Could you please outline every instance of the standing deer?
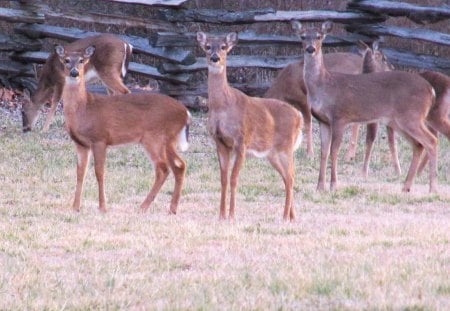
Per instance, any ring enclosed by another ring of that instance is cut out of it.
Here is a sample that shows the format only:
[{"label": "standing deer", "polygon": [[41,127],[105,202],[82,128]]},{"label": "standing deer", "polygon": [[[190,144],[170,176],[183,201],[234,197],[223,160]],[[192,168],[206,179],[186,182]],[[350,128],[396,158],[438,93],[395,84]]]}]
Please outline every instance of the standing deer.
[{"label": "standing deer", "polygon": [[[312,126],[312,119],[311,108],[307,101],[307,92],[303,77],[303,60],[289,65],[282,70],[280,72],[264,95],[265,98],[275,98],[286,102],[301,111],[304,119],[306,135],[307,153],[310,157],[314,154],[313,149]],[[362,66],[362,57],[353,53],[340,53],[334,53],[324,54],[324,60],[325,66],[328,70],[333,71],[351,74],[360,74]]]},{"label": "standing deer", "polygon": [[[132,52],[132,46],[128,43],[111,34],[102,34],[81,39],[67,45],[67,49],[83,51],[89,46],[94,45],[97,51],[87,65],[85,77],[86,81],[92,81],[99,78],[112,94],[126,94],[130,92],[121,79],[126,75]],[[51,107],[43,127],[43,132],[48,131],[54,117],[59,101],[61,100],[65,78],[64,73],[64,66],[60,63],[57,53],[52,53],[48,58],[42,69],[39,79],[37,89],[31,97],[28,95],[24,104],[22,112],[23,130],[25,132],[30,131],[35,124],[38,117],[40,108],[45,104],[49,103]]]},{"label": "standing deer", "polygon": [[190,119],[188,111],[181,103],[165,95],[150,93],[128,94],[107,96],[88,93],[85,84],[87,69],[96,49],[93,45],[82,51],[73,50],[68,47],[56,46],[55,51],[59,61],[63,66],[65,81],[62,95],[66,128],[76,146],[77,156],[77,182],[73,209],[79,212],[84,180],[91,151],[93,153],[95,172],[99,189],[99,208],[101,212],[106,212],[106,200],[104,188],[104,169],[107,147],[130,143],[142,144],[153,163],[156,177],[154,184],[140,208],[144,211],[148,209],[169,174],[169,169],[174,173],[175,183],[169,213],[176,214],[182,188],[186,167],[184,160],[177,153],[176,147],[178,143],[181,150],[187,150],[187,138]]},{"label": "standing deer", "polygon": [[239,36],[235,33],[230,33],[225,36],[212,36],[198,31],[197,40],[201,48],[205,51],[208,65],[208,98],[209,102],[208,129],[216,144],[220,167],[221,183],[220,220],[227,217],[226,208],[229,168],[231,163],[232,168],[230,180],[230,200],[229,217],[232,221],[235,217],[236,193],[239,173],[247,154],[262,158],[267,158],[271,164],[280,174],[284,180],[286,194],[283,218],[292,221],[296,218],[293,202],[294,168],[294,151],[299,147],[301,140],[301,129],[303,121],[300,112],[289,105],[279,100],[250,97],[238,90],[231,87],[227,82],[226,67],[226,61],[227,55],[236,44]]},{"label": "standing deer", "polygon": [[304,78],[307,89],[308,99],[314,115],[318,118],[320,124],[321,152],[320,169],[317,190],[325,190],[326,164],[331,151],[331,177],[330,188],[334,191],[337,187],[337,157],[344,132],[345,126],[352,123],[369,123],[381,121],[397,131],[401,132],[412,144],[413,154],[411,163],[404,186],[402,191],[409,192],[416,174],[421,154],[425,148],[430,160],[429,185],[430,192],[437,192],[437,139],[428,129],[424,121],[434,100],[434,91],[427,81],[415,74],[396,71],[354,75],[330,72],[324,66],[322,51],[322,42],[332,27],[332,22],[323,22],[321,30],[312,28],[304,29],[299,22],[295,21],[291,24],[301,38],[305,52],[304,61]]}]

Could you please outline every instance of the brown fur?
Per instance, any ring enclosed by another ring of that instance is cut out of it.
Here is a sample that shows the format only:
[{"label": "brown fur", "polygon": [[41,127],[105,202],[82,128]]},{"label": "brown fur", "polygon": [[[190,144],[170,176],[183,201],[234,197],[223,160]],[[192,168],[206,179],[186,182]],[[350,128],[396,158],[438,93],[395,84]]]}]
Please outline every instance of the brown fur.
[{"label": "brown fur", "polygon": [[[303,60],[289,65],[281,70],[264,96],[266,98],[275,98],[287,102],[302,112],[305,124],[307,151],[309,156],[313,156],[312,129],[312,120],[311,109],[307,102],[307,92],[303,77]],[[333,71],[351,74],[357,74],[361,73],[362,59],[359,55],[351,53],[330,53],[324,55],[325,66],[328,70]]]},{"label": "brown fur", "polygon": [[[99,79],[106,85],[111,93],[116,94],[124,94],[129,93],[128,88],[122,83],[122,66],[125,59],[125,67],[127,70],[132,51],[132,46],[124,41],[113,35],[107,34],[103,34],[78,40],[65,46],[67,51],[83,51],[89,46],[94,45],[97,51],[89,62],[86,67],[86,72],[93,69],[97,71]],[[22,113],[23,119],[23,130],[28,131],[32,129],[38,117],[39,111],[43,105],[49,103],[51,107],[44,124],[43,131],[47,131],[54,117],[59,100],[60,101],[64,84],[64,69],[56,54],[52,52],[43,67],[39,78],[37,90],[34,93],[24,104]]]},{"label": "brown fur", "polygon": [[58,53],[58,59],[64,66],[65,85],[63,90],[64,114],[67,130],[74,141],[77,149],[78,160],[77,165],[77,184],[73,206],[74,210],[80,210],[82,189],[90,153],[94,153],[95,171],[99,187],[99,210],[106,212],[106,199],[104,189],[104,167],[106,159],[106,150],[108,146],[132,143],[142,144],[154,165],[156,177],[154,185],[141,206],[142,210],[146,211],[167,178],[170,168],[175,176],[175,185],[169,213],[176,214],[181,193],[186,167],[184,160],[179,157],[176,150],[177,142],[180,135],[187,135],[187,129],[189,121],[189,115],[186,108],[179,102],[165,95],[150,93],[116,95],[106,96],[93,94],[86,92],[84,77],[85,70],[84,66],[89,64],[89,57],[93,54],[92,46],[88,47],[84,53],[68,51],[58,45],[56,49]]},{"label": "brown fur", "polygon": [[221,188],[220,219],[226,219],[226,201],[228,185],[228,172],[231,163],[232,169],[230,183],[230,200],[229,219],[235,219],[236,191],[239,172],[248,153],[267,158],[272,165],[281,175],[285,184],[286,197],[283,218],[292,222],[295,218],[295,210],[293,204],[294,164],[293,154],[297,140],[301,134],[302,118],[299,112],[287,104],[279,100],[250,97],[240,91],[229,86],[226,74],[226,60],[227,54],[237,42],[237,34],[231,33],[224,37],[215,37],[199,32],[196,37],[200,45],[206,53],[209,71],[208,76],[208,97],[209,104],[208,129],[216,144],[221,172]]},{"label": "brown fur", "polygon": [[294,21],[293,26],[297,31],[302,40],[305,51],[304,70],[305,81],[308,92],[308,100],[315,115],[319,118],[321,135],[321,159],[318,186],[318,190],[323,190],[325,186],[325,176],[327,160],[331,150],[331,181],[330,186],[333,191],[337,186],[337,158],[345,127],[351,123],[370,123],[376,121],[383,120],[392,128],[403,133],[413,145],[413,155],[409,171],[402,191],[410,191],[418,166],[421,154],[424,148],[430,158],[430,192],[435,192],[437,188],[437,139],[428,129],[425,124],[425,119],[434,101],[433,89],[426,80],[415,74],[395,71],[353,75],[344,74],[327,71],[323,63],[323,58],[321,49],[323,40],[331,27],[331,23],[327,22],[322,25],[322,30],[312,29],[303,29],[300,23]]}]

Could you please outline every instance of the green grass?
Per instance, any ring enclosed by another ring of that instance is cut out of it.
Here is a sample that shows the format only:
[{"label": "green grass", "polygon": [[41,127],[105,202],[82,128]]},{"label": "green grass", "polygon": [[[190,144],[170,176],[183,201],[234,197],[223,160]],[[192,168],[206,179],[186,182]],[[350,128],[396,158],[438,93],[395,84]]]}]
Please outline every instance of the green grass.
[{"label": "green grass", "polygon": [[[404,175],[398,180],[393,174],[384,140],[378,140],[375,146],[372,170],[367,181],[360,176],[363,148],[358,151],[356,163],[339,162],[340,189],[335,192],[316,193],[319,148],[317,133],[315,138],[316,156],[312,159],[306,159],[303,147],[296,153],[296,170],[295,203],[298,221],[289,225],[281,221],[284,199],[284,187],[278,174],[264,161],[250,158],[241,172],[235,223],[218,222],[220,187],[218,164],[214,147],[206,132],[204,115],[194,115],[190,149],[183,156],[189,165],[178,216],[167,215],[173,184],[171,176],[147,214],[138,213],[138,208],[153,182],[153,171],[144,152],[136,145],[108,150],[106,189],[109,211],[104,215],[98,212],[97,186],[91,163],[85,187],[82,212],[76,214],[70,210],[74,192],[76,159],[73,144],[63,130],[61,115],[48,134],[35,133],[21,134],[17,121],[1,115],[0,139],[2,157],[0,168],[0,309],[195,309],[200,310],[233,309],[282,310],[289,309],[351,309],[444,310],[450,308],[450,229],[449,143],[442,139],[440,143],[439,194],[428,195],[427,175],[419,177],[409,194],[400,193]],[[406,172],[411,151],[405,141],[399,140],[402,169]]]}]

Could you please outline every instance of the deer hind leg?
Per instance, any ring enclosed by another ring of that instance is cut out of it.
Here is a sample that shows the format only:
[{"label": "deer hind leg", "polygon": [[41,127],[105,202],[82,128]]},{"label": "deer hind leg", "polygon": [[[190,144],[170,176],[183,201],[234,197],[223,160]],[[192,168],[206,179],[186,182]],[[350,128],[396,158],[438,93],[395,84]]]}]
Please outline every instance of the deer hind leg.
[{"label": "deer hind leg", "polygon": [[92,148],[94,160],[95,173],[98,185],[99,206],[99,210],[104,213],[106,210],[106,199],[104,181],[104,170],[106,159],[106,145],[102,143],[97,143]]},{"label": "deer hind leg", "polygon": [[184,160],[177,154],[175,147],[171,145],[168,148],[167,153],[170,167],[174,175],[175,180],[175,184],[173,193],[170,207],[169,214],[176,214],[180,198],[184,180],[186,169],[186,164]]},{"label": "deer hind leg", "polygon": [[218,155],[220,169],[221,185],[221,190],[220,209],[219,220],[226,220],[226,206],[228,186],[228,174],[231,155],[231,150],[219,141],[216,140],[217,153]]},{"label": "deer hind leg", "polygon": [[359,124],[353,124],[351,128],[351,136],[348,149],[344,159],[346,162],[354,160],[356,158],[356,154],[358,138],[359,134],[360,126]]},{"label": "deer hind leg", "polygon": [[235,157],[233,167],[231,172],[230,181],[230,203],[229,218],[230,220],[234,220],[235,216],[236,198],[236,193],[238,182],[239,174],[243,164],[245,160],[245,148],[244,146],[240,146],[235,152]]},{"label": "deer hind leg", "polygon": [[370,161],[373,149],[373,145],[376,138],[377,133],[378,129],[378,123],[369,123],[371,124],[367,124],[366,143],[365,158],[364,156],[363,174],[364,178],[367,178],[369,169]]},{"label": "deer hind leg", "polygon": [[287,220],[294,221],[295,219],[295,209],[293,203],[293,196],[294,174],[294,167],[293,154],[278,153],[268,158],[272,166],[279,172],[283,179],[285,186],[285,191],[286,195],[285,200],[285,205],[283,214],[283,218],[286,222]]},{"label": "deer hind leg", "polygon": [[320,127],[321,149],[321,155],[319,175],[317,189],[319,191],[325,190],[325,186],[326,172],[328,157],[330,152],[331,140],[331,129],[330,125],[320,122]]},{"label": "deer hind leg", "polygon": [[168,176],[169,172],[169,166],[167,162],[167,157],[165,149],[161,147],[160,148],[156,148],[149,143],[144,145],[145,148],[154,165],[155,173],[155,180],[153,185],[150,191],[140,207],[141,211],[146,211],[154,200]]},{"label": "deer hind leg", "polygon": [[314,154],[313,143],[313,135],[312,122],[312,118],[311,109],[309,105],[306,105],[306,107],[301,106],[303,105],[296,104],[295,106],[301,107],[300,108],[301,113],[302,112],[303,117],[306,136],[307,153],[308,157],[313,158]]},{"label": "deer hind leg", "polygon": [[72,207],[74,211],[80,211],[81,201],[81,197],[83,190],[84,181],[87,171],[87,167],[89,162],[90,154],[90,149],[77,144],[76,143],[77,161],[77,179],[76,186],[75,195]]},{"label": "deer hind leg", "polygon": [[[425,153],[420,162],[417,173],[419,175],[421,175],[425,167],[429,162],[428,155],[426,154]],[[437,137],[438,137],[438,132],[432,128],[429,128],[430,132]]]},{"label": "deer hind leg", "polygon": [[108,72],[108,73],[101,74],[100,79],[113,95],[122,94],[126,94],[130,93],[130,91],[125,85],[119,73],[113,72]]},{"label": "deer hind leg", "polygon": [[401,168],[398,156],[398,152],[397,147],[395,136],[395,132],[393,128],[389,126],[386,126],[387,133],[388,139],[388,143],[391,155],[391,160],[395,170],[398,177],[401,175]]},{"label": "deer hind leg", "polygon": [[330,156],[331,158],[331,176],[330,187],[331,191],[337,190],[337,163],[340,146],[342,142],[345,128],[345,125],[340,123],[341,122],[336,122],[332,127],[332,136]]}]

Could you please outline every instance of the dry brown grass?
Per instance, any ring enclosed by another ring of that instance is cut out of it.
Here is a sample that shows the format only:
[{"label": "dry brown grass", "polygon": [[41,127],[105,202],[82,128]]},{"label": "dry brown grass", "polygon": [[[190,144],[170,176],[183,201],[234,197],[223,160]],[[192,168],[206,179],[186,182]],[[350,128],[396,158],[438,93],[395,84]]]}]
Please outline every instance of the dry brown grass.
[{"label": "dry brown grass", "polygon": [[[91,167],[87,180],[83,211],[77,214],[70,210],[75,181],[75,155],[73,146],[62,128],[61,116],[49,134],[21,134],[17,123],[2,110],[0,133],[2,159],[0,165],[0,309],[289,309],[374,309],[445,310],[450,308],[450,230],[449,142],[441,140],[440,191],[439,195],[428,195],[426,176],[418,179],[411,194],[401,194],[401,181],[396,179],[387,159],[385,140],[379,140],[375,148],[373,173],[367,181],[359,177],[360,162],[342,164],[340,168],[341,189],[335,193],[316,193],[315,188],[319,161],[305,159],[304,149],[298,150],[295,203],[300,220],[293,224],[282,223],[283,187],[279,177],[263,160],[249,160],[241,173],[236,223],[218,222],[219,174],[215,152],[206,132],[204,115],[194,115],[191,146],[185,157],[189,165],[184,193],[177,217],[167,215],[173,181],[165,185],[152,208],[145,214],[138,213],[137,208],[147,192],[153,178],[150,166],[141,149],[133,147],[109,150],[107,173],[107,193],[109,212],[105,215],[98,213],[96,181]],[[405,171],[410,149],[401,142],[402,167]]]}]

